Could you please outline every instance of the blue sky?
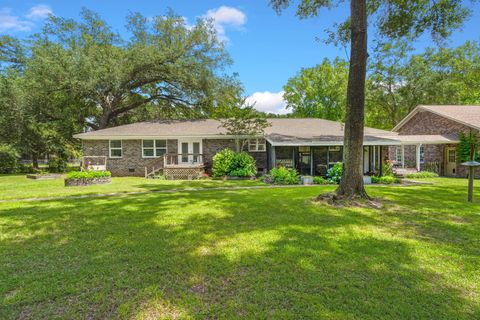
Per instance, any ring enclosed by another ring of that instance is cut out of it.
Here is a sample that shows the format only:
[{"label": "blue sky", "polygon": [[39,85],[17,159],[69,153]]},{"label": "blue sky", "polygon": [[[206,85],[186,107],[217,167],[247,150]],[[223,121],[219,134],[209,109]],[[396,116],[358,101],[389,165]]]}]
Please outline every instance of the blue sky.
[{"label": "blue sky", "polygon": [[[340,7],[333,11],[323,11],[321,16],[313,19],[300,20],[294,16],[293,10],[289,9],[279,16],[268,6],[268,0],[244,1],[180,1],[156,0],[119,1],[104,0],[88,1],[64,1],[54,0],[36,1],[0,0],[0,34],[8,34],[20,37],[26,36],[38,30],[48,13],[70,18],[77,18],[82,7],[86,7],[99,13],[120,34],[124,33],[125,16],[130,12],[140,12],[147,16],[163,15],[170,8],[193,23],[197,17],[206,16],[215,19],[219,36],[227,42],[227,48],[234,61],[231,72],[238,72],[251,102],[256,101],[256,107],[264,111],[283,113],[282,87],[288,79],[302,68],[312,66],[322,61],[325,57],[332,58],[339,56],[345,59],[345,53],[341,49],[326,45],[315,38],[325,39],[326,35],[324,31],[336,21],[342,21],[348,12],[346,7]],[[450,46],[460,45],[467,40],[480,40],[478,29],[480,18],[480,9],[478,4],[472,8],[473,15],[461,30],[455,32],[449,41]],[[425,37],[415,45],[419,51],[432,44]]]}]

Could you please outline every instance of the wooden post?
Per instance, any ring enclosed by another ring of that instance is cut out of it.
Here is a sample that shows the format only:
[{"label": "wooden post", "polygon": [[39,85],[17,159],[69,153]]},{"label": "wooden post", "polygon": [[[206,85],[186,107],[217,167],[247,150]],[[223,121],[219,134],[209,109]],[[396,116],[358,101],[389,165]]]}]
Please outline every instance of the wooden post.
[{"label": "wooden post", "polygon": [[468,192],[468,202],[473,202],[473,190],[474,176],[474,172],[475,168],[472,166],[470,166],[469,169],[469,175]]}]

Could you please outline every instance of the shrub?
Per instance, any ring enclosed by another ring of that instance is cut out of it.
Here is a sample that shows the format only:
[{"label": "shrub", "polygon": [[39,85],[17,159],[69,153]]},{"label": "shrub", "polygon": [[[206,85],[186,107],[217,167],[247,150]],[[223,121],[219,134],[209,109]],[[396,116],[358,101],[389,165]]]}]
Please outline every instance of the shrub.
[{"label": "shrub", "polygon": [[110,171],[78,171],[76,172],[69,172],[67,175],[67,179],[91,179],[108,177],[112,176]]},{"label": "shrub", "polygon": [[332,168],[328,169],[327,174],[328,181],[331,183],[338,184],[340,183],[341,178],[343,171],[343,164],[340,162],[336,162]]},{"label": "shrub", "polygon": [[212,170],[215,177],[223,177],[227,176],[242,177],[250,177],[256,175],[256,162],[252,156],[245,152],[235,152],[227,148],[217,153],[213,158],[213,166]]},{"label": "shrub", "polygon": [[56,157],[54,158],[50,158],[48,161],[48,171],[51,172],[65,172],[67,169],[68,161],[60,157]]},{"label": "shrub", "polygon": [[382,176],[394,176],[393,165],[393,161],[387,161],[382,167]]},{"label": "shrub", "polygon": [[329,184],[329,181],[328,180],[324,178],[319,176],[315,176],[313,179],[313,183],[316,184],[322,185],[325,184]]},{"label": "shrub", "polygon": [[372,183],[379,184],[387,184],[400,183],[400,179],[392,176],[382,176],[380,177],[376,176],[372,176],[371,179],[372,179]]},{"label": "shrub", "polygon": [[272,182],[272,183],[277,184],[289,185],[292,184],[298,184],[300,180],[300,176],[296,170],[292,168],[278,167],[279,168],[274,168],[270,171],[269,175]]},{"label": "shrub", "polygon": [[0,173],[12,173],[16,170],[19,157],[19,155],[15,148],[9,145],[5,144],[0,144]]},{"label": "shrub", "polygon": [[429,178],[433,178],[438,177],[438,174],[434,172],[424,171],[419,171],[421,172],[413,173],[409,173],[405,174],[405,177],[408,178],[412,179],[412,178],[416,179]]}]

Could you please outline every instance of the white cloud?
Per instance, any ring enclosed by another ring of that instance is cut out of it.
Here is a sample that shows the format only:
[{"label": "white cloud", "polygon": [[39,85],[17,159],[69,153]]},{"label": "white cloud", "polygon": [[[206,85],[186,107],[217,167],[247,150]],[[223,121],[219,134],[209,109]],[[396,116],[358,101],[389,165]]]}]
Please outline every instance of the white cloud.
[{"label": "white cloud", "polygon": [[255,109],[268,113],[282,114],[286,114],[290,111],[286,110],[286,103],[283,98],[284,91],[277,92],[277,93],[266,91],[262,92],[256,92],[249,96],[245,101],[250,104],[254,104]]},{"label": "white cloud", "polygon": [[49,14],[53,14],[52,10],[46,5],[39,4],[30,8],[23,18],[13,14],[11,8],[0,8],[0,32],[30,31],[34,26],[34,21],[41,20],[47,18]]},{"label": "white cloud", "polygon": [[33,20],[38,20],[47,18],[50,14],[53,14],[53,12],[49,6],[43,4],[39,4],[39,5],[34,6],[30,9],[26,15],[26,18]]},{"label": "white cloud", "polygon": [[244,12],[238,9],[232,7],[224,6],[220,6],[219,8],[213,9],[208,10],[206,14],[202,16],[203,18],[212,19],[219,39],[223,41],[228,41],[228,37],[226,35],[226,28],[233,28],[238,30],[242,30],[246,22],[247,18]]},{"label": "white cloud", "polygon": [[0,32],[15,31],[30,31],[32,27],[33,23],[29,21],[20,18],[12,14],[11,9],[7,8],[0,8]]}]

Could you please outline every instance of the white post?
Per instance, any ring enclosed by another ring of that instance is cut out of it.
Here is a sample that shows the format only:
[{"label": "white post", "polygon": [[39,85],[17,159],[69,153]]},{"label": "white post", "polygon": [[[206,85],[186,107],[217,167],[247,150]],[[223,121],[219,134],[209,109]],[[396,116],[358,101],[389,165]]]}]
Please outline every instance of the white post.
[{"label": "white post", "polygon": [[402,168],[405,168],[405,147],[402,143],[401,148],[401,152],[402,164]]},{"label": "white post", "polygon": [[420,171],[420,152],[421,144],[417,144],[416,149],[416,167],[417,171]]}]

